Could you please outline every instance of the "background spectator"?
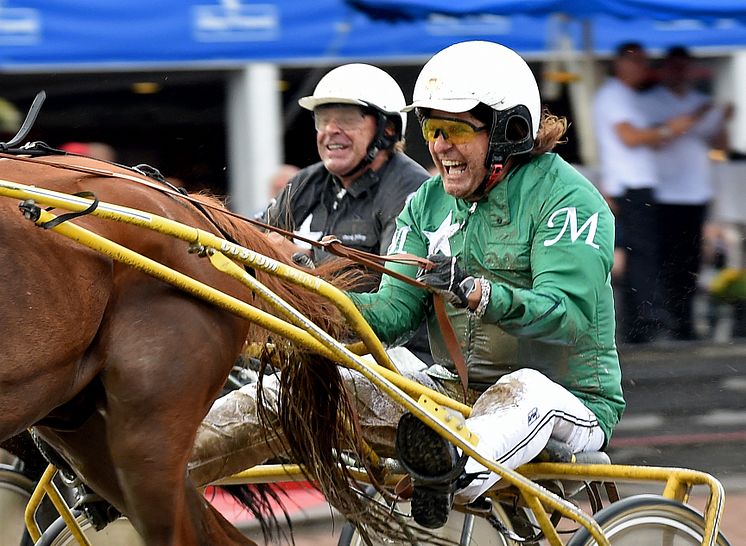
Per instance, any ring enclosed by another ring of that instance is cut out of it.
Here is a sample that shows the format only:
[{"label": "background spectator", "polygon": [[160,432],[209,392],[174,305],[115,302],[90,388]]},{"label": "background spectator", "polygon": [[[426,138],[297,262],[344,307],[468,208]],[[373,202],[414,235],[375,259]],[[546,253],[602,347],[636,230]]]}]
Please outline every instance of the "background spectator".
[{"label": "background spectator", "polygon": [[283,190],[291,178],[297,174],[300,170],[300,168],[294,165],[286,164],[282,164],[277,170],[270,180],[269,193],[269,197],[272,199],[276,198]]},{"label": "background spectator", "polygon": [[90,157],[110,162],[116,162],[116,153],[113,147],[107,144],[100,142],[69,142],[60,146],[60,149],[69,153]]},{"label": "background spectator", "polygon": [[715,106],[707,95],[693,88],[694,66],[689,53],[685,48],[677,46],[667,52],[660,69],[660,84],[644,95],[648,108],[648,114],[653,124],[663,124],[666,120],[675,116],[690,115],[697,121],[691,129],[666,143],[655,151],[655,156],[659,179],[655,191],[659,220],[660,252],[660,284],[663,306],[668,313],[671,334],[675,339],[686,340],[696,339],[693,323],[693,303],[702,256],[702,231],[709,203],[713,195],[712,176],[708,152],[713,145],[725,146],[725,123],[733,109],[728,106]]},{"label": "background spectator", "polygon": [[656,127],[650,119],[638,92],[649,82],[650,69],[646,52],[639,43],[630,42],[619,45],[613,65],[613,74],[598,91],[594,101],[594,120],[600,160],[601,188],[614,203],[614,211],[621,225],[616,230],[624,237],[616,242],[625,249],[626,262],[621,285],[621,340],[631,344],[652,341],[661,320],[660,313],[656,306],[656,281],[659,262],[658,221],[654,198],[654,190],[658,181],[653,147],[660,146],[689,129],[694,121],[688,116],[673,118]]},{"label": "background spectator", "polygon": [[289,164],[281,164],[269,180],[268,195],[269,202],[268,205],[254,213],[253,217],[260,220],[266,212],[267,208],[272,207],[276,199],[284,189],[288,182],[301,170],[297,166]]}]

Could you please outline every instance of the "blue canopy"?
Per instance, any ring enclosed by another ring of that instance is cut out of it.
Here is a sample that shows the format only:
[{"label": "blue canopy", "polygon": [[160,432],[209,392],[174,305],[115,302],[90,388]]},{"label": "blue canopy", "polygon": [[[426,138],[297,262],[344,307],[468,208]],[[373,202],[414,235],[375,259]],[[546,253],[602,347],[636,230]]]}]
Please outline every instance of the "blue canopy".
[{"label": "blue canopy", "polygon": [[[562,0],[346,0],[347,3],[374,19],[402,25],[434,20],[440,18],[467,22],[486,17],[502,17],[509,20],[518,17],[530,16],[535,21],[545,21],[544,52],[551,50],[557,36],[570,37],[576,48],[590,48],[596,53],[609,53],[621,42],[633,40],[641,41],[650,50],[663,49],[673,45],[683,45],[693,49],[723,50],[746,45],[746,1],[740,0],[589,0],[570,2]],[[591,23],[592,35],[589,43],[583,33],[583,23]],[[524,54],[528,52],[501,42]],[[537,29],[522,27],[529,33]]]},{"label": "blue canopy", "polygon": [[496,14],[529,14],[537,16],[555,13],[562,13],[572,17],[583,18],[600,15],[622,18],[632,18],[666,20],[677,19],[692,19],[713,21],[722,18],[728,18],[746,20],[746,3],[742,0],[586,0],[578,1],[556,0],[363,0],[348,0],[349,3],[376,17],[419,19],[425,18],[434,13],[459,16],[489,13]]},{"label": "blue canopy", "polygon": [[[580,47],[581,28],[576,19],[561,20],[546,14],[561,9],[576,16],[599,12],[602,6],[614,15],[632,16],[646,8],[652,15],[667,8],[665,21],[652,19],[619,19],[594,15],[594,50],[609,51],[620,41],[636,38],[652,49],[678,43],[694,47],[731,47],[746,44],[746,1],[696,0],[594,0],[578,2],[550,0],[316,0],[305,2],[294,0],[116,0],[67,0],[58,3],[45,0],[10,0],[0,3],[0,71],[39,71],[210,67],[229,68],[251,62],[272,62],[286,65],[333,64],[355,60],[388,63],[420,62],[452,42],[471,39],[484,39],[500,42],[528,56],[543,56],[552,49],[558,32],[572,37]],[[371,18],[368,13],[355,8],[395,9],[414,18],[392,20]],[[674,21],[674,15],[695,18]]]},{"label": "blue canopy", "polygon": [[462,19],[437,17],[410,23],[394,23],[372,19],[341,0],[269,0],[260,3],[243,0],[84,0],[53,2],[45,0],[11,0],[0,4],[0,70],[131,68],[198,66],[228,67],[258,61],[286,64],[330,64],[349,59],[385,59],[422,58],[458,39],[479,38],[498,40],[524,52],[542,52],[545,48],[546,18],[485,16]]}]

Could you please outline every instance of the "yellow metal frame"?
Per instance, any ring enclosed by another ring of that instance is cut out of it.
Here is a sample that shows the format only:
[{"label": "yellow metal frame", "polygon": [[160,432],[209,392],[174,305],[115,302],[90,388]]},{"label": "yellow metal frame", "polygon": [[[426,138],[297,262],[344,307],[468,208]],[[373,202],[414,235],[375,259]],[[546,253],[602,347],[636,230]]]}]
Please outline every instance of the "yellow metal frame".
[{"label": "yellow metal frame", "polygon": [[[469,439],[468,434],[449,421],[452,411],[436,411],[440,405],[468,417],[471,408],[400,376],[373,331],[344,293],[318,278],[202,230],[145,212],[101,201],[91,215],[138,226],[180,239],[204,251],[215,268],[245,284],[260,297],[272,305],[284,319],[265,312],[68,221],[56,225],[52,230],[81,244],[164,281],[274,332],[362,374],[385,393],[467,454],[501,477],[502,482],[514,486],[534,513],[549,543],[553,546],[563,546],[558,534],[549,519],[548,512],[556,511],[586,528],[599,546],[609,546],[597,522],[573,505],[532,481],[543,476],[600,480],[665,481],[664,496],[684,502],[692,486],[699,484],[709,486],[710,495],[705,514],[705,536],[703,546],[714,544],[724,499],[723,486],[712,476],[691,470],[609,465],[594,466],[548,463],[524,466],[517,470],[508,469],[482,455]],[[276,275],[292,283],[314,291],[330,300],[337,306],[363,341],[366,348],[379,364],[374,364],[360,358],[361,348],[342,345],[248,274],[236,262]],[[0,195],[72,211],[83,211],[93,203],[89,199],[0,179]],[[291,466],[275,467],[253,468],[232,478],[240,483],[256,480],[286,479],[301,469]],[[32,517],[44,494],[55,495],[50,479],[40,483],[27,508],[27,524],[32,537],[40,532]],[[57,508],[81,544],[88,544],[78,524],[65,506]],[[56,218],[55,214],[42,210],[37,225]],[[55,473],[51,466],[44,475]]]},{"label": "yellow metal frame", "polygon": [[[518,468],[516,472],[533,481],[548,480],[612,483],[662,483],[660,495],[666,498],[686,504],[693,488],[699,485],[708,488],[710,493],[704,516],[705,529],[703,545],[714,545],[724,501],[724,491],[719,481],[707,473],[683,468],[638,466],[607,464],[547,463],[529,463]],[[301,481],[305,479],[302,469],[297,465],[261,465],[217,481],[213,485]],[[536,516],[544,533],[554,528],[549,519],[551,512],[534,490],[517,485],[515,487],[523,500]],[[389,475],[383,485],[388,486],[395,486],[403,476],[399,475]],[[551,544],[561,544],[554,533],[548,533],[547,537]],[[365,474],[356,474],[355,477],[366,483]],[[563,516],[567,515],[561,510]]]},{"label": "yellow metal frame", "polygon": [[73,514],[54,483],[53,480],[58,470],[50,464],[40,479],[26,507],[25,514],[25,523],[31,538],[36,543],[41,537],[41,531],[34,518],[35,514],[45,495],[47,495],[55,508],[65,522],[71,533],[81,546],[91,546],[91,545]]}]

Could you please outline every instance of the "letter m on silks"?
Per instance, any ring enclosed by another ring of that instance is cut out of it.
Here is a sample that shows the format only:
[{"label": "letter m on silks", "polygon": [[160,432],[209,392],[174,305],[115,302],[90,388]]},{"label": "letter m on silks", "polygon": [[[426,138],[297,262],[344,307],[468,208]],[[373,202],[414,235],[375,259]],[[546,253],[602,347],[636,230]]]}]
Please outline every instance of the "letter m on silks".
[{"label": "letter m on silks", "polygon": [[544,246],[551,246],[557,243],[567,231],[569,226],[571,241],[573,243],[582,235],[584,231],[589,230],[584,243],[598,250],[599,245],[595,244],[594,239],[597,229],[599,213],[594,213],[578,230],[577,211],[575,207],[566,207],[553,212],[547,223],[548,228],[555,228],[555,220],[558,215],[565,214],[564,223],[558,235],[553,239],[544,241]]}]

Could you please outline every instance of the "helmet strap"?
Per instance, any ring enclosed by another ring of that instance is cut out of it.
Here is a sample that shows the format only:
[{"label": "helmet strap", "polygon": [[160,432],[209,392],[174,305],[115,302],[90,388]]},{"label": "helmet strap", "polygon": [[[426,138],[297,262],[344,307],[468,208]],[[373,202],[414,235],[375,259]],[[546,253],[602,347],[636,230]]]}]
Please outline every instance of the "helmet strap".
[{"label": "helmet strap", "polygon": [[500,163],[496,163],[491,165],[490,171],[488,173],[474,192],[469,196],[468,200],[473,201],[477,201],[489,193],[494,186],[496,186],[501,177],[504,167],[504,165]]},{"label": "helmet strap", "polygon": [[497,184],[503,171],[504,165],[502,164],[493,164],[491,172],[486,176],[484,180],[480,186],[484,187],[482,194],[485,195]]},{"label": "helmet strap", "polygon": [[354,175],[362,171],[374,161],[380,150],[390,148],[396,142],[394,137],[388,137],[385,133],[387,122],[387,118],[382,112],[374,111],[370,113],[376,116],[376,133],[373,138],[367,149],[366,154],[356,166],[342,176],[346,178]]}]

